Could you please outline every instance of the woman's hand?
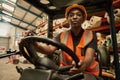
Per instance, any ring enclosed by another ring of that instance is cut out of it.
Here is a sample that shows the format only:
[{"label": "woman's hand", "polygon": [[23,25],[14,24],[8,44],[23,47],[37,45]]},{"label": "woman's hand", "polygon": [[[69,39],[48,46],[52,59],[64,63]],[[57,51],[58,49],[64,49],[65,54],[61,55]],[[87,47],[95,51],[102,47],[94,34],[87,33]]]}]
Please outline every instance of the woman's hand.
[{"label": "woman's hand", "polygon": [[28,36],[32,36],[36,34],[32,32],[34,31],[28,30],[22,33],[23,38],[24,37]]},{"label": "woman's hand", "polygon": [[71,68],[69,72],[71,75],[76,74],[84,71],[81,70],[81,67],[83,63],[83,61],[81,59],[78,63],[79,68],[77,68],[75,62],[73,61],[72,63],[73,67]]},{"label": "woman's hand", "polygon": [[20,44],[23,39],[29,35],[31,35],[29,34],[33,31],[30,30],[26,30],[28,31],[22,32],[22,38],[21,36],[18,40],[18,44]]}]

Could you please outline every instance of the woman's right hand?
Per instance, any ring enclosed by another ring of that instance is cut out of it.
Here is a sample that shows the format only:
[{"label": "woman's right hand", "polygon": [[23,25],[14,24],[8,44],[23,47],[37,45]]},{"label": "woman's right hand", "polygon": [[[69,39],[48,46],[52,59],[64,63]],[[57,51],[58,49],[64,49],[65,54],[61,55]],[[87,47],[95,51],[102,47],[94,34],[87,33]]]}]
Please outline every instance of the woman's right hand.
[{"label": "woman's right hand", "polygon": [[28,31],[22,32],[22,38],[21,36],[18,40],[18,44],[20,44],[23,39],[28,36],[29,36],[29,34],[33,31],[30,30],[26,30]]},{"label": "woman's right hand", "polygon": [[22,33],[22,37],[32,36],[33,34],[31,33],[34,33],[30,30],[28,30]]}]

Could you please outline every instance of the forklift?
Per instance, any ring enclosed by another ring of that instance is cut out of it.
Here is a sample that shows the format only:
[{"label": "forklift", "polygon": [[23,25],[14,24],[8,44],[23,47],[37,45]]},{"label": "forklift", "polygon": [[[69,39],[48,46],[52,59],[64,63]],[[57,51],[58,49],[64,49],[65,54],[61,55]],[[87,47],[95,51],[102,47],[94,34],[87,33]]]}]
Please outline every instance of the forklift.
[{"label": "forklift", "polygon": [[[74,75],[66,76],[68,74],[68,70],[69,71],[71,67],[72,68],[71,64],[70,66],[61,67],[57,65],[55,61],[50,58],[46,57],[39,57],[39,56],[34,48],[32,44],[35,42],[41,42],[55,46],[69,54],[72,57],[76,64],[80,61],[79,60],[77,56],[73,54],[75,53],[74,52],[63,44],[58,43],[52,40],[53,34],[53,20],[57,18],[61,18],[63,17],[65,8],[71,4],[75,3],[85,5],[86,7],[95,6],[96,6],[95,9],[97,8],[97,9],[99,8],[107,11],[110,18],[110,31],[112,38],[112,42],[114,59],[114,63],[115,69],[114,67],[115,73],[114,71],[115,77],[115,79],[110,78],[112,77],[102,75],[102,72],[105,71],[109,70],[109,56],[108,52],[105,47],[101,47],[98,51],[98,60],[100,64],[100,77],[101,77],[105,80],[120,80],[120,76],[119,74],[120,72],[118,52],[117,49],[118,51],[116,36],[115,22],[114,19],[112,2],[114,1],[110,0],[99,0],[95,1],[91,0],[76,0],[78,1],[70,0],[67,1],[63,0],[50,0],[50,2],[54,4],[59,9],[53,10],[48,9],[46,5],[40,4],[39,5],[39,0],[24,0],[31,4],[35,6],[37,8],[43,11],[48,14],[49,19],[48,20],[48,38],[43,38],[36,36],[29,36],[24,39],[20,44],[19,47],[20,51],[19,53],[9,54],[12,55],[18,54],[20,53],[31,63],[36,67],[34,68],[29,68],[23,69],[17,65],[16,68],[19,74],[21,75],[19,80],[73,80],[84,79],[83,73],[79,73]],[[0,55],[0,58],[6,57],[9,55]],[[59,58],[57,58],[58,63],[59,62]],[[58,4],[61,3],[63,1],[64,3],[62,4]],[[59,56],[56,52],[55,55]]]}]

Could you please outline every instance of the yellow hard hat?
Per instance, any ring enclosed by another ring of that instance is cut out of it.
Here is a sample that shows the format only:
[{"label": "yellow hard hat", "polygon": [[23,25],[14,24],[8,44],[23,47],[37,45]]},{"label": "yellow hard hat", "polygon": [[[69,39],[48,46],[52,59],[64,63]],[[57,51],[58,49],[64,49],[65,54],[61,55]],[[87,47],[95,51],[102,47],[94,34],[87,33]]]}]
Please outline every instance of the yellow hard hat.
[{"label": "yellow hard hat", "polygon": [[87,12],[84,6],[82,5],[74,4],[72,5],[67,7],[65,13],[65,17],[68,18],[68,14],[72,8],[73,9],[76,8],[81,10],[82,12],[83,10],[84,16],[84,20],[88,19],[87,18]]}]

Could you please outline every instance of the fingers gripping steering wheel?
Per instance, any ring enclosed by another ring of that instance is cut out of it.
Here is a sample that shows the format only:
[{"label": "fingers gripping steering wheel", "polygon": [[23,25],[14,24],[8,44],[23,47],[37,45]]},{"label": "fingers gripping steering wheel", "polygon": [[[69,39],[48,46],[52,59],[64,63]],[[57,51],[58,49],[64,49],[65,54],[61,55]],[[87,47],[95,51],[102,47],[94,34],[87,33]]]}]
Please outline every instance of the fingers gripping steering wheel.
[{"label": "fingers gripping steering wheel", "polygon": [[19,48],[24,57],[30,62],[36,66],[34,67],[38,67],[41,66],[41,65],[46,67],[50,69],[58,70],[59,68],[59,66],[55,64],[52,60],[46,57],[47,58],[44,57],[43,59],[41,56],[41,58],[37,55],[37,51],[35,49],[33,45],[34,42],[40,42],[53,45],[54,46],[55,46],[60,49],[64,51],[69,55],[72,57],[76,64],[80,61],[79,60],[77,56],[73,53],[73,51],[63,44],[61,43],[56,42],[51,39],[38,37],[39,36],[29,36],[27,37],[23,40],[22,41],[19,45]]}]

